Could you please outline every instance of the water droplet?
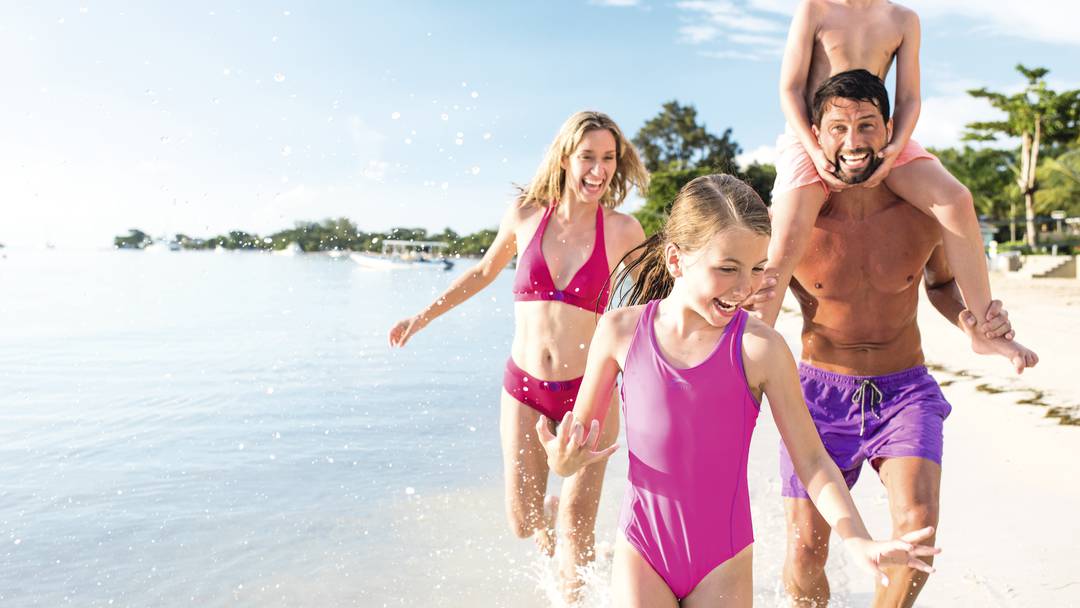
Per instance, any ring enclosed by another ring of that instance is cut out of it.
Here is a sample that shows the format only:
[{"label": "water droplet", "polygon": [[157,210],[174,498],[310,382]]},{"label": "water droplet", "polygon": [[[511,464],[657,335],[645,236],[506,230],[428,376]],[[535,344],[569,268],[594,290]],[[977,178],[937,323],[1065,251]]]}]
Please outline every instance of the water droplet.
[{"label": "water droplet", "polygon": [[470,432],[474,432],[477,430],[475,426],[469,426],[469,428]]},{"label": "water droplet", "polygon": [[586,345],[584,343],[580,343],[579,345],[579,349],[584,349]]},{"label": "water droplet", "polygon": [[225,76],[229,76],[231,73],[231,69],[227,67],[223,68],[223,75]]},{"label": "water droplet", "polygon": [[492,134],[489,132],[485,132],[482,137],[485,140],[489,140],[492,138]]},{"label": "water droplet", "polygon": [[272,43],[276,43],[279,39],[279,37],[275,35],[276,36],[272,36],[271,41]]},{"label": "water droplet", "polygon": [[[274,387],[267,387],[266,392],[267,395],[272,395],[274,392]],[[272,243],[272,238],[271,241]]]},{"label": "water droplet", "polygon": [[281,433],[279,432],[274,432],[273,437],[275,439],[280,439],[281,437]]},{"label": "water droplet", "polygon": [[291,146],[287,145],[286,145],[281,148],[281,156],[286,157],[290,155],[292,151]]},{"label": "water droplet", "polygon": [[471,168],[471,173],[474,175],[478,175],[480,172],[480,168],[479,166],[475,166]]},{"label": "water droplet", "polygon": [[449,117],[450,116],[446,113],[442,113],[440,116],[441,120],[446,121],[448,121]]},{"label": "water droplet", "polygon": [[463,145],[464,142],[463,139],[459,138],[457,139],[455,139],[455,144],[461,146],[459,145]]},{"label": "water droplet", "polygon": [[275,73],[273,77],[276,82],[280,83],[285,81],[285,76],[283,73],[279,72]]},{"label": "water droplet", "polygon": [[405,488],[405,493],[408,495],[414,495],[416,491],[414,487],[409,486]]},{"label": "water droplet", "polygon": [[475,99],[479,97],[479,93],[476,91],[472,91],[470,94],[471,98]]},{"label": "water droplet", "polygon": [[393,120],[397,120],[401,117],[401,113],[396,111],[391,114],[391,119]]},{"label": "water droplet", "polygon": [[410,144],[412,143],[412,139],[410,138],[405,138],[404,141],[405,144]]},{"label": "water droplet", "polygon": [[238,450],[243,450],[245,449],[245,445],[244,443],[240,443],[239,445],[238,443]]},{"label": "water droplet", "polygon": [[291,11],[289,10],[284,10],[283,12],[283,16],[287,17],[291,15]]},{"label": "water droplet", "polygon": [[440,186],[441,189],[443,190],[447,190],[449,186],[449,183],[447,182],[442,182]]},{"label": "water droplet", "polygon": [[22,541],[22,540],[17,538],[13,540],[15,545],[20,545]]},{"label": "water droplet", "polygon": [[87,7],[80,7],[79,12],[82,14],[86,14],[89,12],[89,8]]},{"label": "water droplet", "polygon": [[163,144],[167,144],[170,142],[170,138],[167,136],[161,136],[159,141]]}]

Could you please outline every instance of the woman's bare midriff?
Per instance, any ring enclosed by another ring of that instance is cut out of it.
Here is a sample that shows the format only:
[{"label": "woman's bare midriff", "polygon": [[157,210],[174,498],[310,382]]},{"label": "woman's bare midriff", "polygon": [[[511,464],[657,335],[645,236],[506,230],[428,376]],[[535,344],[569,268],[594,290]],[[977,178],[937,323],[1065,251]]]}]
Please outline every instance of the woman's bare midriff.
[{"label": "woman's bare midriff", "polygon": [[589,348],[599,317],[597,313],[558,301],[528,301],[515,303],[515,332],[511,352],[513,359],[519,367],[533,376],[546,380],[568,380],[583,376]]}]

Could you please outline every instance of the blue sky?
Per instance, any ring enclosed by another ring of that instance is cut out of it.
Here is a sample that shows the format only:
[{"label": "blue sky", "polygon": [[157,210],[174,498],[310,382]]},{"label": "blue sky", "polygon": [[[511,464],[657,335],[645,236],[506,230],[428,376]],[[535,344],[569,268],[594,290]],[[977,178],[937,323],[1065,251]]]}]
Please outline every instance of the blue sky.
[{"label": "blue sky", "polygon": [[[573,111],[590,107],[609,113],[631,135],[669,99],[693,104],[714,133],[731,126],[747,157],[767,160],[783,121],[775,92],[780,53],[794,1],[772,0],[658,2],[647,0],[520,2],[122,3],[65,2],[0,4],[0,52],[7,58],[0,112],[6,140],[0,151],[4,190],[0,203],[0,242],[12,246],[109,246],[112,236],[137,226],[153,233],[207,235],[237,228],[267,233],[302,221],[347,215],[363,229],[382,230],[394,226],[450,227],[465,232],[495,225],[515,183],[527,182],[561,122]],[[1029,0],[1020,14],[1014,2],[955,0],[945,3],[920,0],[908,4],[922,14],[923,114],[915,136],[928,145],[954,145],[966,121],[995,116],[989,106],[963,93],[974,86],[1013,91],[1021,85],[1015,63],[1049,67],[1053,87],[1080,88],[1080,38],[1071,30],[1080,19],[1076,3]]]}]

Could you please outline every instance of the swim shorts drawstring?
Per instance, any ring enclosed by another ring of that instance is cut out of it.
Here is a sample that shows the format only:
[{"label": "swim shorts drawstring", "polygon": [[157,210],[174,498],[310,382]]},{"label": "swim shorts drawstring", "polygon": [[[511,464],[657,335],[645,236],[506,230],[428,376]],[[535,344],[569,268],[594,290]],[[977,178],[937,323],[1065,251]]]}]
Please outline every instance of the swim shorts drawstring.
[{"label": "swim shorts drawstring", "polygon": [[[865,428],[865,418],[866,398],[869,397],[870,410],[873,415],[880,419],[879,411],[874,411],[874,404],[880,405],[883,400],[883,395],[881,391],[871,379],[863,379],[861,383],[852,396],[852,404],[858,403],[860,406],[860,431],[859,435],[863,436]],[[866,387],[871,388],[873,392],[867,395]]]}]

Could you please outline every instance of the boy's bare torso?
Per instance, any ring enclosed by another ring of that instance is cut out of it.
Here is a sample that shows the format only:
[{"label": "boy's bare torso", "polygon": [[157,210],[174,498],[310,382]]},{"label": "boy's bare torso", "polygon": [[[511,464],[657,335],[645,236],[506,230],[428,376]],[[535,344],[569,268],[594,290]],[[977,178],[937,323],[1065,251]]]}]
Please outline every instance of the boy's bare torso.
[{"label": "boy's bare torso", "polygon": [[813,50],[806,83],[807,104],[811,105],[813,95],[822,82],[835,74],[853,69],[866,69],[884,80],[891,66],[897,50],[903,41],[905,32],[915,14],[909,9],[886,1],[860,2],[841,2],[826,0],[810,0],[814,5],[812,25],[815,29]]}]

